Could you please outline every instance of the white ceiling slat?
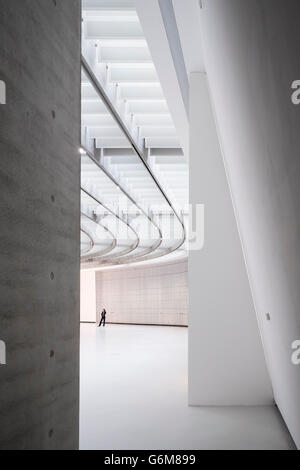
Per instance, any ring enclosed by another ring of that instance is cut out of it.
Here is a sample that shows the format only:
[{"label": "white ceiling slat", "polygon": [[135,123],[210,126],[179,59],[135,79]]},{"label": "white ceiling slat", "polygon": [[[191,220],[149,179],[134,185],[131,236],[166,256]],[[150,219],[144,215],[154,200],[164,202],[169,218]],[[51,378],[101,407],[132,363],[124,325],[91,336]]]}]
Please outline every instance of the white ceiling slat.
[{"label": "white ceiling slat", "polygon": [[82,103],[82,115],[84,116],[87,114],[99,114],[97,115],[107,114],[107,110],[105,106],[102,102],[103,101],[96,100],[90,101],[83,100]]},{"label": "white ceiling slat", "polygon": [[112,126],[115,124],[113,118],[108,114],[87,113],[82,115],[82,125],[85,126],[97,127],[98,126],[103,127]]},{"label": "white ceiling slat", "polygon": [[87,21],[86,28],[87,39],[111,40],[115,39],[120,40],[134,40],[143,39],[143,32],[139,23],[140,22],[134,21],[125,22],[123,21],[109,21],[108,19],[104,20],[102,18],[99,20]]},{"label": "white ceiling slat", "polygon": [[131,148],[131,146],[127,139],[122,137],[100,137],[102,138],[98,138],[95,140],[96,148],[100,149],[103,148],[113,148],[117,149],[118,148],[122,149]]},{"label": "white ceiling slat", "polygon": [[174,127],[175,126],[156,126],[152,125],[154,126],[141,126],[140,129],[140,134],[141,136],[146,138],[157,137],[176,137],[176,131]]},{"label": "white ceiling slat", "polygon": [[121,65],[124,64],[140,64],[143,66],[146,64],[151,64],[151,56],[148,48],[146,44],[142,41],[138,44],[132,44],[127,46],[121,45],[116,44],[118,43],[112,44],[107,42],[101,41],[101,49],[99,49],[99,54],[98,59],[100,63]]},{"label": "white ceiling slat", "polygon": [[148,84],[138,83],[140,84],[135,83],[134,85],[130,84],[124,84],[120,85],[121,91],[121,98],[129,100],[159,100],[164,98],[162,90],[159,84]]},{"label": "white ceiling slat", "polygon": [[148,127],[152,126],[157,127],[161,126],[168,127],[168,126],[172,127],[173,124],[171,116],[168,114],[152,114],[146,115],[147,114],[141,115],[136,115],[135,120],[135,121],[138,126],[148,126]]},{"label": "white ceiling slat", "polygon": [[118,67],[114,66],[111,66],[110,71],[110,81],[113,83],[136,83],[155,84],[159,84],[156,72],[154,68],[146,67],[141,68],[135,67],[136,68],[130,67],[127,68],[119,65]]},{"label": "white ceiling slat", "polygon": [[181,148],[181,146],[178,138],[176,137],[151,137],[145,139],[145,144],[146,148]]},{"label": "white ceiling slat", "polygon": [[168,108],[165,100],[163,99],[159,99],[161,100],[129,100],[128,105],[128,111],[138,116],[140,115],[159,114],[163,114],[168,113]]},{"label": "white ceiling slat", "polygon": [[124,10],[126,11],[135,10],[135,1],[133,0],[83,0],[82,5],[83,11],[94,10],[92,11],[106,10],[110,11],[119,10]]}]

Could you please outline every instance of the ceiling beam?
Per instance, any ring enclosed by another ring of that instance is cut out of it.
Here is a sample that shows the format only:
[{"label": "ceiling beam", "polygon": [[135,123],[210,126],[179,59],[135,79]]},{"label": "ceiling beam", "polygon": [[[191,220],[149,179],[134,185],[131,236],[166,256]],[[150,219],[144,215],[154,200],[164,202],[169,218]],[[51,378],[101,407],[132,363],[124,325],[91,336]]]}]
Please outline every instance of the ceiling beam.
[{"label": "ceiling beam", "polygon": [[171,114],[186,158],[188,158],[189,150],[189,128],[188,117],[176,69],[173,58],[171,49],[162,14],[158,0],[136,0],[135,2],[137,11],[157,72]]}]

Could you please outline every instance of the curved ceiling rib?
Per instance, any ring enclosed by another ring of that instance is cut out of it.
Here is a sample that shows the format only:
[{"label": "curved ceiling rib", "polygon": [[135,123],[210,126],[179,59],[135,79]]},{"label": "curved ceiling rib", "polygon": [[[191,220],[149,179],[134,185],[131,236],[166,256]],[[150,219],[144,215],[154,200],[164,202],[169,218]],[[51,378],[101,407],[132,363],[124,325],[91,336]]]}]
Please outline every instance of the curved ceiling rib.
[{"label": "curved ceiling rib", "polygon": [[119,127],[128,141],[129,141],[132,148],[136,154],[161,193],[164,199],[173,212],[182,228],[183,233],[182,242],[180,245],[181,247],[185,241],[186,237],[186,232],[184,224],[174,207],[172,203],[148,164],[145,159],[144,153],[134,139],[129,131],[127,127],[123,122],[118,112],[113,105],[110,100],[103,87],[92,70],[88,63],[82,55],[81,63],[84,70],[94,88],[101,98],[103,102]]},{"label": "curved ceiling rib", "polygon": [[[101,207],[99,221],[106,217],[105,223],[114,235],[119,248],[128,245],[124,250],[112,250],[105,254],[82,257],[84,267],[94,267],[147,261],[173,253],[186,253],[186,236],[185,219],[188,200],[188,170],[171,114],[162,89],[135,6],[130,7],[121,0],[114,0],[113,6],[110,0],[83,0],[83,26],[81,66],[82,72],[82,190],[86,197],[82,198],[82,207],[86,206],[84,213],[92,214],[94,220],[95,202]],[[112,229],[112,219],[121,222],[119,229]],[[94,206],[87,204],[86,196],[94,199]],[[125,223],[128,230],[126,238],[123,229]],[[136,239],[133,244],[132,233]]]},{"label": "curved ceiling rib", "polygon": [[[82,193],[83,192],[92,199],[99,205],[101,206],[114,217],[120,222],[124,224],[131,230],[134,235],[136,239],[136,241],[128,248],[123,252],[115,254],[110,256],[110,259],[112,259],[119,256],[124,256],[129,254],[135,250],[139,246],[140,242],[139,236],[135,230],[131,227],[129,223],[123,220],[119,215],[115,213],[107,206],[100,201],[86,190],[82,188],[81,189]],[[103,258],[103,261],[105,261],[105,258]]]},{"label": "curved ceiling rib", "polygon": [[[154,227],[158,234],[157,239],[155,243],[148,252],[142,254],[144,256],[157,249],[162,245],[163,235],[161,229],[157,223],[153,219],[132,197],[122,185],[117,181],[115,179],[107,170],[104,166],[99,163],[91,153],[87,149],[83,147],[85,154],[114,184],[137,209],[147,220]],[[102,203],[98,199],[95,195],[89,194],[96,202],[104,207]],[[88,193],[85,188],[80,188],[86,193]],[[133,226],[129,225],[131,228]]]},{"label": "curved ceiling rib", "polygon": [[[94,253],[93,255],[93,259],[101,257],[114,250],[117,244],[117,241],[113,233],[106,227],[99,222],[94,220],[93,218],[82,212],[81,213],[81,217],[88,219],[90,221],[102,229],[109,235],[112,240],[112,241],[111,245],[103,250],[97,251],[94,256]],[[90,259],[90,254],[82,257],[83,262],[84,261]],[[96,244],[94,239],[94,247],[96,247],[97,243]]]},{"label": "curved ceiling rib", "polygon": [[[117,219],[123,223],[133,232],[137,239],[134,245],[128,249],[121,253],[117,253],[108,257],[101,257],[101,262],[106,265],[111,264],[118,264],[125,263],[129,262],[129,258],[121,258],[127,255],[136,250],[140,244],[140,239],[138,234],[134,228],[130,224],[124,220],[117,214],[114,213],[108,206],[103,204],[97,197],[91,194],[85,189],[81,187],[81,191],[83,192],[91,198],[98,204],[113,215]],[[155,227],[158,232],[158,237],[154,244],[149,247],[143,248],[143,252],[140,254],[136,254],[130,257],[130,262],[137,261],[142,258],[155,251],[159,248],[162,242],[162,235],[161,231],[159,227],[145,211],[140,207],[132,199],[132,202],[148,221],[150,223]],[[131,198],[124,189],[119,186],[120,189],[130,200]],[[88,260],[91,264],[96,258]],[[102,166],[97,162],[95,162],[100,167]]]},{"label": "curved ceiling rib", "polygon": [[87,244],[90,245],[86,248],[88,249],[81,250],[81,255],[84,255],[88,253],[92,250],[94,246],[94,242],[90,234],[86,231],[81,228],[81,234],[83,234],[87,239],[87,243],[86,241],[82,241],[82,238],[81,241],[81,245]]},{"label": "curved ceiling rib", "polygon": [[[182,244],[182,240],[181,240],[171,247],[165,249],[161,248],[159,252],[158,242],[148,248],[146,248],[144,253],[136,255],[137,254],[133,254],[129,257],[125,256],[135,251],[139,244],[139,238],[137,234],[133,228],[126,222],[121,219],[118,215],[113,213],[109,208],[105,206],[94,196],[88,193],[86,190],[82,189],[83,193],[84,192],[98,204],[102,206],[111,213],[122,222],[126,224],[135,234],[138,238],[134,245],[124,251],[108,256],[104,256],[105,254],[104,252],[101,256],[101,262],[106,265],[121,264],[131,263],[139,261],[146,261],[160,257],[173,252],[180,248]],[[99,258],[99,256],[89,259],[89,263],[91,263]],[[160,238],[159,244],[161,244],[161,240]]]}]

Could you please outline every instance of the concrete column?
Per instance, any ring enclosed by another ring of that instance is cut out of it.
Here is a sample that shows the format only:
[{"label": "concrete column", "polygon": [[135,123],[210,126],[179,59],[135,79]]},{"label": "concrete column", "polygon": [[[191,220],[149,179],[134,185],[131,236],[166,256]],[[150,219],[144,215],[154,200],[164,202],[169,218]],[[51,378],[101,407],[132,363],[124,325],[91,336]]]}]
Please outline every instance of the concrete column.
[{"label": "concrete column", "polygon": [[266,366],[254,307],[231,197],[220,147],[207,84],[207,76],[203,73],[192,73],[190,80],[190,200],[194,209],[197,204],[205,204],[205,237],[203,250],[198,250],[190,243],[189,266],[189,401],[190,405],[214,406],[263,405],[272,404],[272,392]]},{"label": "concrete column", "polygon": [[0,0],[0,79],[6,83],[6,105],[0,105],[0,266],[0,340],[6,343],[6,365],[0,365],[0,449],[76,449],[78,445],[79,423],[79,234],[79,189],[80,171],[78,150],[80,143],[80,0]]}]

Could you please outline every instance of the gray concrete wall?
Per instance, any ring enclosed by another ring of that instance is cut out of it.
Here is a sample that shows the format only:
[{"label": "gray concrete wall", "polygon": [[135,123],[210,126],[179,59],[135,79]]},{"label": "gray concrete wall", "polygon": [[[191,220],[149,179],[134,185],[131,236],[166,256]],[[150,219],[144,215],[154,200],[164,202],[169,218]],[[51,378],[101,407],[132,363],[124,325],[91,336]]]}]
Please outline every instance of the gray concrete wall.
[{"label": "gray concrete wall", "polygon": [[71,449],[78,448],[79,388],[79,194],[80,76],[80,0],[0,0],[0,79],[7,83],[7,104],[0,107],[0,266],[0,340],[5,341],[7,350],[7,365],[0,365],[0,449]]},{"label": "gray concrete wall", "polygon": [[300,251],[299,247],[300,219],[299,215],[300,197],[300,157],[300,106],[293,105],[291,99],[293,80],[300,80],[300,32],[299,28],[300,0],[210,0],[203,2],[201,30],[203,34],[203,48],[207,72],[223,146],[224,154],[244,248],[257,312],[276,401],[296,443],[300,448],[300,366],[292,363],[292,343],[300,338]]}]

